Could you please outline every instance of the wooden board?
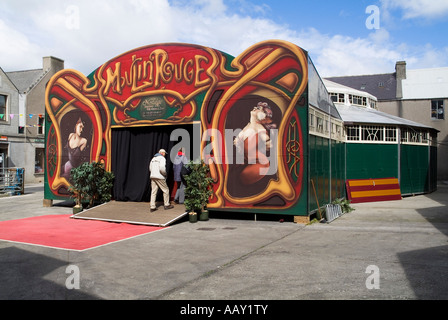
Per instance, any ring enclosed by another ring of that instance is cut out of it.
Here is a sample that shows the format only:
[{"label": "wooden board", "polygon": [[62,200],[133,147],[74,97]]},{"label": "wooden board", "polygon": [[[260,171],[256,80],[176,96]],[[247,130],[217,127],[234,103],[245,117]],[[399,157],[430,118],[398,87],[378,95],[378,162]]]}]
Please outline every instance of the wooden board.
[{"label": "wooden board", "polygon": [[184,205],[174,204],[174,209],[165,210],[163,205],[159,205],[158,210],[150,213],[150,204],[145,202],[133,202],[112,201],[89,209],[72,216],[73,218],[82,219],[100,220],[105,221],[123,223],[139,224],[155,226],[167,226],[184,217],[187,213]]},{"label": "wooden board", "polygon": [[402,200],[401,193],[399,182],[397,178],[382,178],[378,179],[361,179],[347,180],[346,183],[348,198],[352,203],[373,202],[381,201]]}]

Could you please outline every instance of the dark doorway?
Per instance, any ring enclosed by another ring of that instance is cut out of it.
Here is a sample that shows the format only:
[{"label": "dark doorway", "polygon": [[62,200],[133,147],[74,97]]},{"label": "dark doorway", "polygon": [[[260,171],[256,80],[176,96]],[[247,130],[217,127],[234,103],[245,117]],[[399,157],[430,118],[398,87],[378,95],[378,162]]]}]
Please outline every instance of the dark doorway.
[{"label": "dark doorway", "polygon": [[6,145],[0,144],[0,169],[9,167],[8,166],[8,146]]},{"label": "dark doorway", "polygon": [[162,148],[167,151],[166,159],[167,175],[167,182],[171,191],[173,186],[173,179],[172,160],[170,156],[172,148],[177,146],[181,139],[174,141],[170,141],[171,133],[177,129],[183,129],[188,132],[190,139],[190,149],[193,142],[193,125],[184,125],[180,126],[153,126],[112,129],[112,156],[111,169],[115,176],[113,192],[113,198],[117,201],[150,202],[150,182],[149,163],[153,156]]}]

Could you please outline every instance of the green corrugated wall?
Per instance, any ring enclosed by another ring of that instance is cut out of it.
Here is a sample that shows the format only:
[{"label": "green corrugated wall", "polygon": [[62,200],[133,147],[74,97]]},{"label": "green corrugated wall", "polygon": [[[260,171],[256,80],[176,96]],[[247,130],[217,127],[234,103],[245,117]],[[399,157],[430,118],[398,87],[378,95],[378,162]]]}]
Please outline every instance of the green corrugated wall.
[{"label": "green corrugated wall", "polygon": [[[319,136],[309,135],[309,171],[310,181],[308,190],[309,204],[309,211],[317,210],[317,200],[320,206],[330,202],[328,197],[329,191],[328,181],[329,183],[330,161],[329,140]],[[311,179],[314,184],[314,190],[311,181]]]},{"label": "green corrugated wall", "polygon": [[437,170],[438,165],[437,162],[437,157],[438,159],[437,152],[437,147],[432,147],[431,145],[430,150],[430,175],[429,192],[433,192],[437,190],[437,175],[438,177]]},{"label": "green corrugated wall", "polygon": [[346,146],[347,150],[346,159],[347,163],[346,167],[347,173],[347,179],[361,179],[398,177],[398,144],[374,144],[368,143],[364,144],[352,143],[347,143]]},{"label": "green corrugated wall", "polygon": [[[387,178],[391,177],[400,178],[400,188],[403,195],[410,194],[431,192],[436,190],[437,185],[437,148],[433,147],[401,144],[372,144],[346,143],[347,155],[346,179],[362,179]],[[398,155],[399,149],[400,151],[400,158]]]},{"label": "green corrugated wall", "polygon": [[433,169],[437,167],[437,149],[434,147],[423,146],[411,145],[401,145],[401,157],[400,161],[401,169],[401,174],[400,185],[402,194],[407,195],[405,194],[425,193],[434,191],[436,188],[437,171]]},{"label": "green corrugated wall", "polygon": [[[345,143],[314,135],[309,135],[309,174],[310,178],[308,191],[309,207],[309,212],[316,210],[318,206],[317,201],[319,202],[319,206],[322,207],[336,199],[345,197]],[[317,200],[314,192],[314,188],[317,196]]]},{"label": "green corrugated wall", "polygon": [[346,144],[344,142],[332,140],[331,142],[332,146],[332,151],[331,155],[332,159],[331,167],[332,175],[331,186],[332,184],[331,200],[333,201],[337,199],[344,198],[345,196],[345,146]]}]

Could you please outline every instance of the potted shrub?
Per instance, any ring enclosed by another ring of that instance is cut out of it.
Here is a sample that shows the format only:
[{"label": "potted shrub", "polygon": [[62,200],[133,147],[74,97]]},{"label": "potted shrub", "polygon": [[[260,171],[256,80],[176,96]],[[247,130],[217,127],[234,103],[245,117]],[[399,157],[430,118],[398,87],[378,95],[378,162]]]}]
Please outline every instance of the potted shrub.
[{"label": "potted shrub", "polygon": [[77,208],[82,207],[82,200],[88,200],[88,207],[93,207],[96,202],[102,203],[110,201],[112,197],[111,193],[113,185],[114,174],[111,172],[106,171],[102,163],[95,162],[89,163],[87,162],[82,164],[78,167],[71,170],[71,175],[72,185],[69,189],[75,199],[76,205]]},{"label": "potted shrub", "polygon": [[192,211],[188,213],[189,218],[189,222],[192,223],[196,223],[198,221],[198,217],[197,212]]},{"label": "potted shrub", "polygon": [[210,176],[210,169],[201,159],[201,163],[195,163],[191,161],[186,165],[190,172],[189,174],[184,176],[186,184],[185,193],[185,201],[184,203],[187,210],[191,222],[195,222],[198,216],[200,221],[208,220],[208,211],[203,210],[213,193],[212,187],[213,180]]},{"label": "potted shrub", "polygon": [[72,196],[75,200],[75,205],[73,208],[73,214],[76,214],[82,211],[83,210],[82,201],[84,197],[84,194],[72,186],[70,186],[69,188],[69,192],[73,195]]}]

